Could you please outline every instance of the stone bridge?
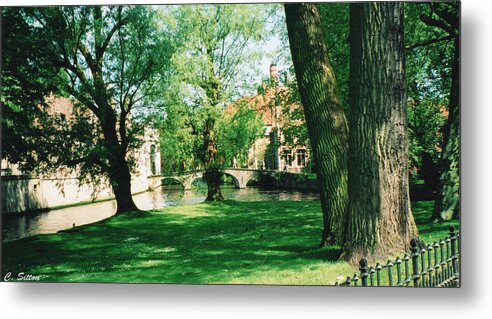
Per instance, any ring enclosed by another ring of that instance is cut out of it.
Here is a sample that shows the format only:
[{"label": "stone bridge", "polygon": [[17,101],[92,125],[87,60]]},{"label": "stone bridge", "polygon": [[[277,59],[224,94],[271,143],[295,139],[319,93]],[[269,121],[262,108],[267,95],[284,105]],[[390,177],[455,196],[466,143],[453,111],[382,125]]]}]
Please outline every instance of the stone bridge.
[{"label": "stone bridge", "polygon": [[[258,181],[266,176],[274,179],[276,184],[279,185],[280,181],[280,174],[290,174],[299,175],[295,173],[280,172],[275,170],[263,170],[240,168],[225,168],[220,170],[224,174],[232,177],[235,187],[239,189],[246,188],[249,181],[254,180]],[[170,176],[156,175],[149,177],[149,189],[152,190],[162,186],[162,181],[166,179],[171,179],[180,183],[185,190],[190,190],[192,186],[193,181],[203,177],[203,171],[191,171],[189,172],[183,172],[182,174]]]},{"label": "stone bridge", "polygon": [[154,190],[162,186],[164,180],[170,179],[178,182],[182,185],[185,190],[190,190],[192,186],[193,181],[203,177],[202,171],[191,171],[187,172],[184,172],[180,174],[167,176],[161,175],[153,175],[149,177],[149,190]]}]

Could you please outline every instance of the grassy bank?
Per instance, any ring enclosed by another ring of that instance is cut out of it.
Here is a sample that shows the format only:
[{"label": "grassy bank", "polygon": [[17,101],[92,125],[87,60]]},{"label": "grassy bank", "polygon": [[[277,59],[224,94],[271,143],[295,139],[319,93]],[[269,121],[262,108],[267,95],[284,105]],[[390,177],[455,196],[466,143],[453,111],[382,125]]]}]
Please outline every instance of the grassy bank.
[{"label": "grassy bank", "polygon": [[[77,227],[61,233],[50,235],[40,235],[2,244],[2,278],[10,271],[14,280],[20,272],[36,276],[42,281],[81,282],[143,282],[166,283],[204,283],[324,285],[335,282],[340,275],[352,274],[355,270],[346,263],[337,261],[340,254],[339,247],[317,248],[320,232],[321,218],[319,201],[291,202],[238,202],[228,201],[222,203],[194,205],[168,208],[156,211],[132,213],[117,216],[89,225]],[[430,242],[447,235],[448,224],[429,224],[428,220],[432,207],[432,202],[420,202],[414,206],[414,212],[423,241]]]}]

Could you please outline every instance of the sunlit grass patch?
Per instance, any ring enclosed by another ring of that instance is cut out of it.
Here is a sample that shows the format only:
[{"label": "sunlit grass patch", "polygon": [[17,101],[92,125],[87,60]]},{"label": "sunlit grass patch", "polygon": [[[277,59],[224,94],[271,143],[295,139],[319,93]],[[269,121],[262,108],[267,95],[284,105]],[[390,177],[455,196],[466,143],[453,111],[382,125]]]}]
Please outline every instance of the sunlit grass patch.
[{"label": "sunlit grass patch", "polygon": [[[343,275],[351,275],[358,270],[339,260],[340,247],[332,246],[317,249],[322,223],[320,201],[244,202],[225,201],[221,203],[204,203],[195,205],[171,207],[159,210],[118,215],[93,224],[77,227],[57,234],[40,235],[11,242],[3,243],[3,274],[23,272],[41,276],[41,281],[84,282],[125,282],[245,284],[321,285],[334,284]],[[436,225],[428,223],[430,203],[422,202],[414,205],[415,216],[423,237],[426,241],[442,234],[446,235],[447,225]]]}]

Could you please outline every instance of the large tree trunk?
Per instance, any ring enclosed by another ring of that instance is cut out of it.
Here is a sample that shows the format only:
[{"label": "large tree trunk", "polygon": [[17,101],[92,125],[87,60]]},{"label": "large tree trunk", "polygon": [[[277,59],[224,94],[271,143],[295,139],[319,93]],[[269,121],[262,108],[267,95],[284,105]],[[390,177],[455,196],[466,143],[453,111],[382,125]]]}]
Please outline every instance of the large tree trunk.
[{"label": "large tree trunk", "polygon": [[323,229],[321,246],[328,240],[334,243],[342,243],[345,235],[347,216],[347,164],[348,130],[347,122],[336,93],[335,77],[328,60],[327,50],[323,41],[318,10],[316,4],[285,4],[286,19],[290,44],[296,75],[317,170],[323,214]]},{"label": "large tree trunk", "polygon": [[135,211],[139,210],[133,200],[131,192],[131,176],[129,168],[127,163],[124,157],[118,156],[114,163],[111,163],[110,172],[110,180],[115,197],[117,205],[117,209],[116,214],[131,211]]},{"label": "large tree trunk", "polygon": [[352,264],[357,264],[362,257],[372,261],[383,261],[387,258],[410,248],[410,241],[418,235],[411,211],[409,198],[408,157],[404,47],[403,34],[403,4],[396,2],[372,2],[350,4],[350,112],[349,123],[350,127],[349,148],[349,216],[347,238],[344,244],[342,257]]},{"label": "large tree trunk", "polygon": [[207,182],[208,191],[206,201],[219,201],[224,199],[221,193],[220,186],[221,178],[221,174],[219,170],[215,168],[211,168],[211,169],[206,170],[204,176]]},{"label": "large tree trunk", "polygon": [[215,136],[214,131],[215,120],[209,115],[205,123],[205,126],[203,134],[204,136],[204,155],[203,160],[205,168],[205,172],[204,177],[207,182],[208,192],[207,196],[206,201],[219,201],[224,199],[221,193],[220,186],[221,178],[221,174],[219,168],[220,167],[216,160],[217,150],[216,140]]},{"label": "large tree trunk", "polygon": [[120,213],[139,210],[133,200],[131,192],[131,176],[129,167],[126,159],[125,152],[120,144],[116,130],[116,119],[113,111],[107,103],[102,99],[99,102],[100,110],[99,117],[104,138],[104,143],[108,157],[108,174],[110,183],[114,193],[117,205],[117,209],[116,214]]},{"label": "large tree trunk", "polygon": [[460,181],[459,170],[460,148],[459,144],[460,94],[460,78],[459,35],[455,42],[455,49],[452,67],[452,78],[449,105],[449,117],[445,127],[445,133],[443,141],[443,151],[440,162],[439,172],[439,179],[433,216],[433,221],[448,220],[459,217],[459,195]]}]

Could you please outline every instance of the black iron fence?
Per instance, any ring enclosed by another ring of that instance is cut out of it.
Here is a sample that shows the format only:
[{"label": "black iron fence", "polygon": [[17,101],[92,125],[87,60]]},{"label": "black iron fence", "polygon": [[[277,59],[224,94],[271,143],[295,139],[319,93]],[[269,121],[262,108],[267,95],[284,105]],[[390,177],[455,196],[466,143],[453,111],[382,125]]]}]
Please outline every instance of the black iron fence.
[{"label": "black iron fence", "polygon": [[368,267],[367,261],[364,258],[360,260],[360,272],[342,282],[337,282],[335,286],[361,286],[376,287],[380,286],[409,287],[460,287],[460,281],[459,271],[460,263],[459,261],[460,255],[459,235],[454,226],[450,226],[450,233],[446,238],[432,244],[422,247],[418,240],[414,239],[411,242],[411,255],[405,254],[403,258],[398,257],[395,261],[388,260],[386,264],[382,265],[378,263],[373,267]]}]

